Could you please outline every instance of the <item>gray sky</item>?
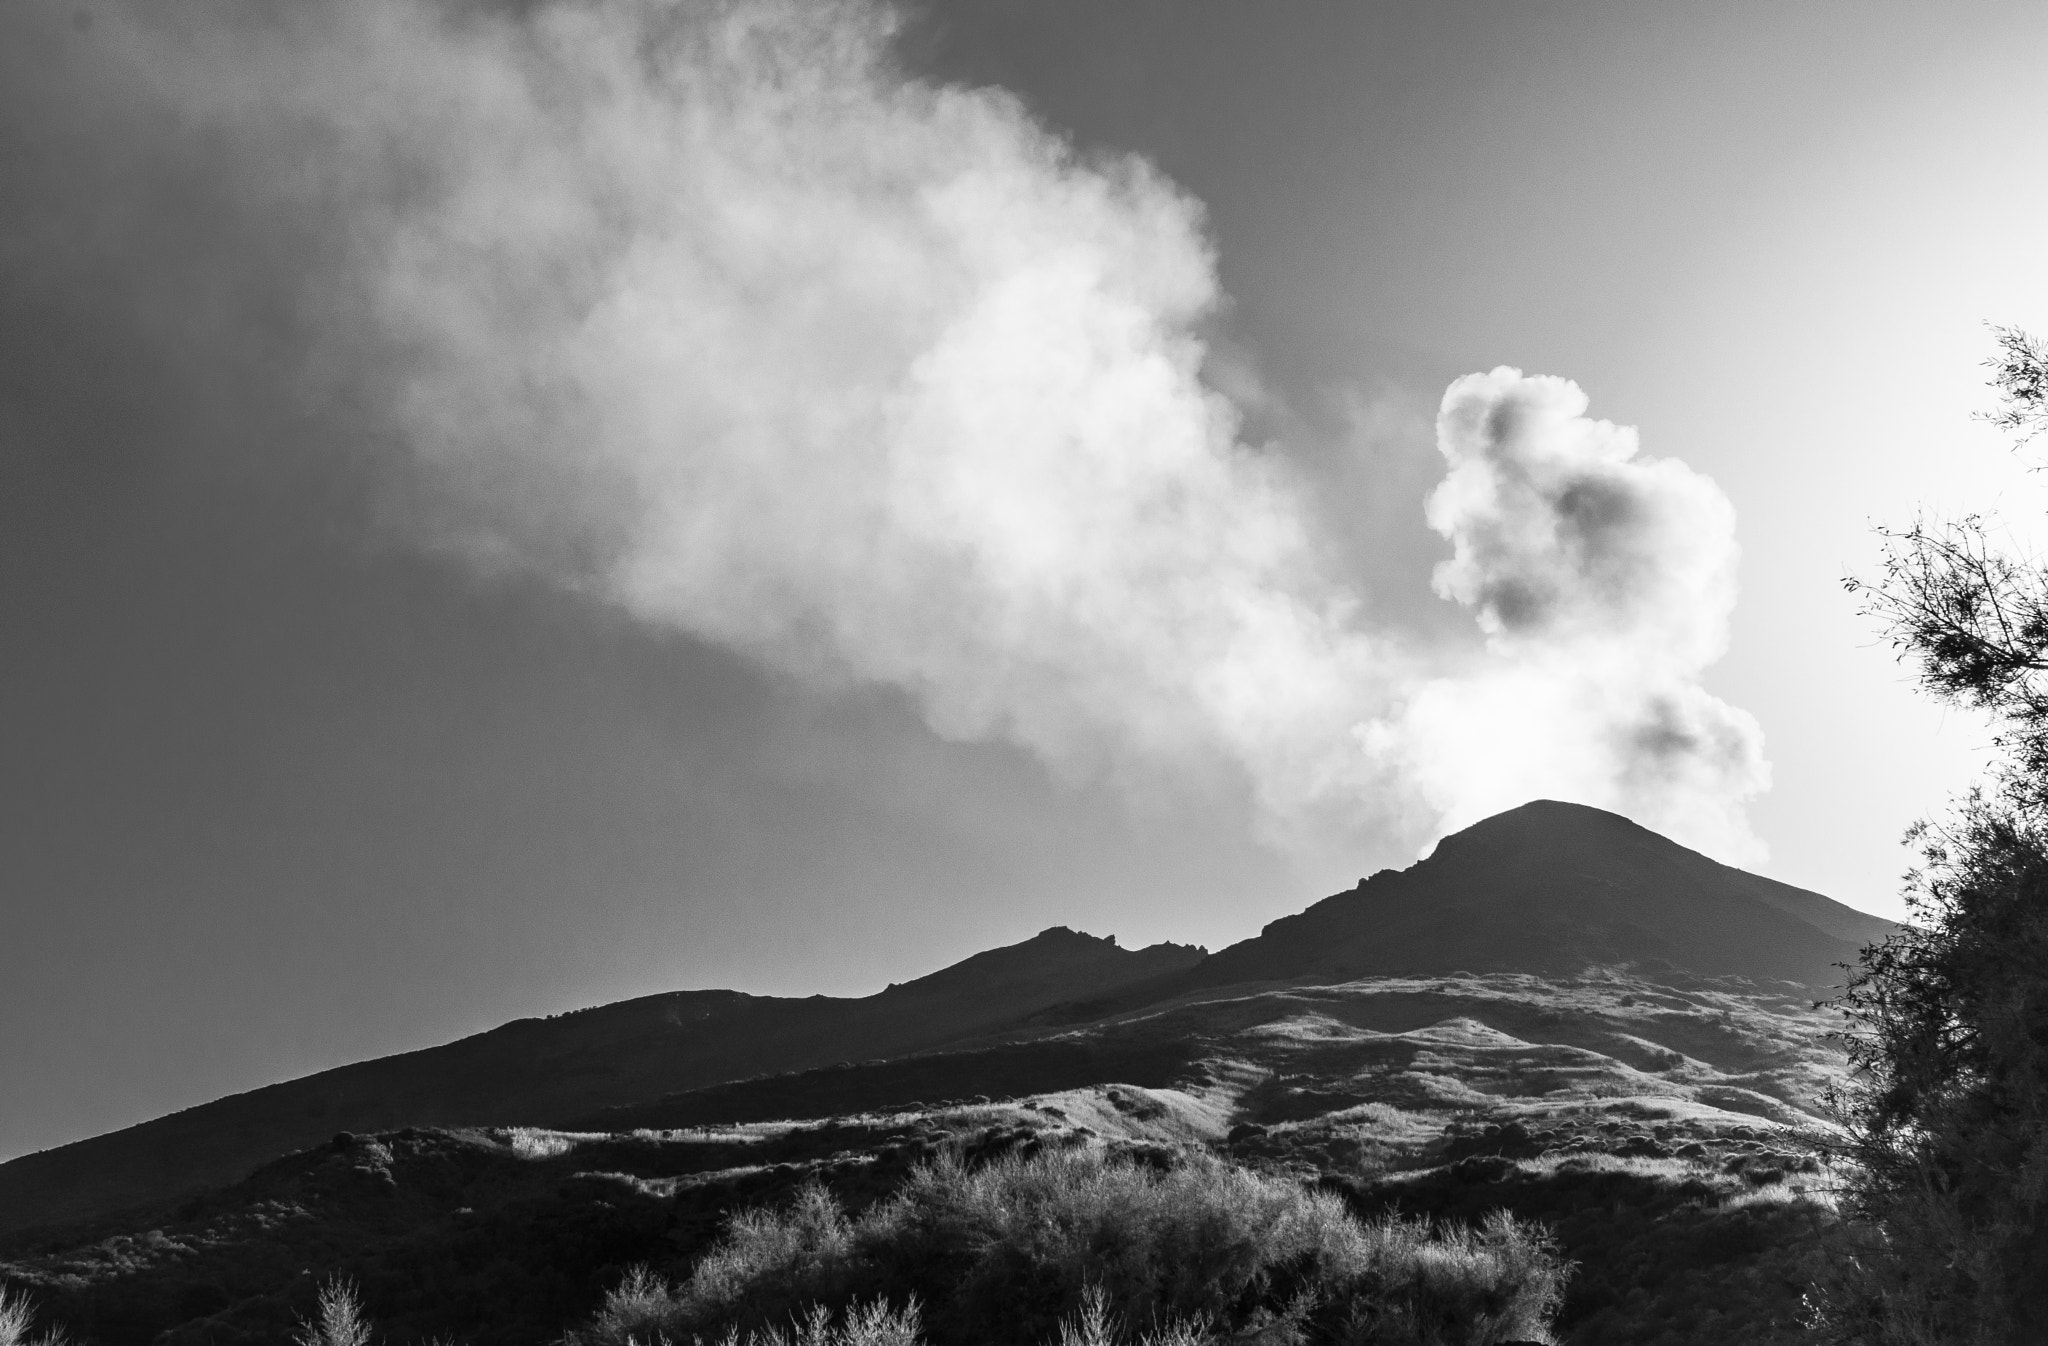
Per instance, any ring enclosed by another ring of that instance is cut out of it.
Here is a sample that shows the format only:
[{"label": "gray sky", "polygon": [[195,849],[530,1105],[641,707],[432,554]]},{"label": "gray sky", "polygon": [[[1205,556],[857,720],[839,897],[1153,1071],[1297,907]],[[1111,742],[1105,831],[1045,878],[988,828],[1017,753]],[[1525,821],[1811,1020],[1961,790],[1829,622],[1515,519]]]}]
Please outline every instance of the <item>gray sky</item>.
[{"label": "gray sky", "polygon": [[[1102,730],[1156,704],[1077,694],[1129,671],[1077,635],[1082,672],[991,668],[988,630],[919,645],[884,612],[835,645],[753,623],[785,583],[863,601],[880,574],[817,590],[821,570],[778,569],[743,595],[613,532],[606,484],[548,446],[579,434],[575,402],[521,415],[538,467],[415,470],[436,425],[460,454],[467,403],[418,408],[409,359],[329,340],[389,325],[351,285],[395,243],[367,214],[338,227],[292,194],[347,149],[349,128],[258,162],[233,82],[209,84],[220,30],[130,27],[118,9],[24,1],[0,17],[0,230],[0,917],[0,1157],[71,1139],[312,1069],[441,1041],[509,1019],[681,986],[860,994],[1058,922],[1136,942],[1234,940],[1428,841],[1412,807],[1376,802],[1327,844],[1291,845],[1292,793],[1293,739],[1162,709],[1160,741]],[[1744,806],[1769,875],[1894,913],[1899,831],[1966,781],[1983,756],[1981,728],[1921,705],[1838,583],[1873,564],[1872,523],[1995,506],[2024,532],[2040,514],[2039,482],[1980,424],[1986,320],[2048,329],[2039,144],[2048,17],[2034,5],[933,3],[895,42],[909,77],[1006,89],[1082,158],[1044,183],[1085,183],[1107,154],[1143,155],[1199,209],[1170,243],[1208,242],[1225,305],[1195,321],[1207,384],[1237,398],[1245,429],[1301,482],[1321,569],[1361,604],[1353,624],[1440,661],[1477,657],[1473,614],[1430,589],[1452,546],[1424,522],[1424,498],[1445,474],[1430,423],[1451,380],[1503,364],[1577,381],[1596,416],[1639,428],[1644,455],[1683,460],[1732,502],[1741,564],[1727,656],[1706,670],[1703,690],[1759,722],[1774,784]],[[292,63],[288,33],[248,77],[250,106],[285,106]],[[785,370],[748,329],[750,359],[718,374],[774,397]],[[519,328],[490,338],[539,370],[577,355]],[[625,485],[662,502],[665,478],[633,458]],[[162,62],[164,88],[135,93],[132,61]],[[1034,658],[1066,629],[1029,615]],[[799,476],[780,482],[800,505],[832,492]],[[851,386],[835,365],[788,396]],[[1257,479],[1230,476],[1215,498],[1246,499]],[[478,228],[577,229],[553,217]],[[1012,699],[975,703],[983,675]]]}]

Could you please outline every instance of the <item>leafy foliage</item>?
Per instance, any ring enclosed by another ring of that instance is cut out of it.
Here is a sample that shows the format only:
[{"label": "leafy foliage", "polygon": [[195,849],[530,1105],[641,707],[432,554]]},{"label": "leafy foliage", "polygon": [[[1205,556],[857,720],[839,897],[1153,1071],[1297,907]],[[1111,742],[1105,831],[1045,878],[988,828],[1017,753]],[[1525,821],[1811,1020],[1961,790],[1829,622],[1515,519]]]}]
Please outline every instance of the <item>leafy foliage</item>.
[{"label": "leafy foliage", "polygon": [[1922,686],[1938,698],[1993,711],[2005,725],[2004,741],[2023,752],[2048,720],[2048,694],[2040,676],[2048,670],[2048,580],[2035,562],[2007,554],[1997,547],[1982,516],[1944,523],[1918,522],[1909,531],[1887,532],[1882,581],[1873,587],[1851,580],[1850,590],[1866,595],[1868,612],[1883,621],[1898,652],[1918,662]]},{"label": "leafy foliage", "polygon": [[1854,1340],[1996,1344],[2034,1340],[2026,1325],[2048,1321],[2048,1020],[2048,838],[2041,814],[2024,796],[1978,794],[1967,801],[1953,825],[1923,834],[1926,861],[1910,894],[1917,924],[1867,952],[1842,1002],[1852,1025],[1846,1041],[1858,1077],[1840,1099],[1853,1159],[1849,1210],[1870,1223],[1869,1237],[1851,1250],[1850,1293],[1834,1311],[1835,1327]]},{"label": "leafy foliage", "polygon": [[[2039,792],[2048,781],[2048,597],[2048,569],[2036,558],[1999,547],[1984,516],[1970,515],[1954,521],[1929,523],[1923,519],[1904,531],[1879,530],[1886,541],[1879,580],[1872,584],[1851,576],[1844,585],[1866,599],[1866,613],[1879,620],[1901,658],[1917,663],[1922,687],[1938,699],[1991,712],[2000,729],[1999,743],[2010,755],[1999,781],[2004,792],[2032,796],[2028,802],[2040,806]],[[2048,426],[2048,345],[2014,329],[1993,328],[2001,351],[1989,364],[2005,404],[1990,420],[2029,439]]]},{"label": "leafy foliage", "polygon": [[[1945,827],[1919,829],[1924,865],[1909,880],[1914,924],[1866,951],[1840,1004],[1850,1020],[1846,1043],[1857,1078],[1838,1098],[1853,1162],[1847,1205],[1866,1225],[1845,1247],[1845,1264],[1821,1319],[1844,1339],[1908,1343],[2013,1343],[2038,1340],[2038,1324],[2048,1321],[2048,675],[2048,567],[1995,548],[1981,519],[1893,534],[1881,583],[1867,592],[1902,656],[1918,662],[1923,686],[1940,699],[1991,712],[2005,756],[1988,787],[1972,793]],[[2007,399],[1996,423],[2026,433],[2048,424],[2048,348],[2016,331],[2001,330],[1993,381]]]},{"label": "leafy foliage", "polygon": [[1993,371],[1992,385],[2000,391],[2005,405],[1987,418],[1994,424],[2017,434],[2023,443],[2048,425],[2048,345],[2015,328],[1996,327],[1992,328],[2000,350],[1987,364]]}]

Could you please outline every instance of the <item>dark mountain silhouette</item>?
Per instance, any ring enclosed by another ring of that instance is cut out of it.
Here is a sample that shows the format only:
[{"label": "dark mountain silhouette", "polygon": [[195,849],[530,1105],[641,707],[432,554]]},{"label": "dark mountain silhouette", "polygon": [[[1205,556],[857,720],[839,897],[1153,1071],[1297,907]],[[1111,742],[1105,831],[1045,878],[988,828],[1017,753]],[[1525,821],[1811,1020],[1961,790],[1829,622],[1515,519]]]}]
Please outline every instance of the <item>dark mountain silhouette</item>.
[{"label": "dark mountain silhouette", "polygon": [[1353,889],[1267,926],[1257,938],[1229,947],[1190,972],[1209,985],[1276,977],[1418,974],[1457,970],[1568,973],[1590,964],[1662,964],[1694,974],[1829,985],[1841,980],[1837,964],[1853,961],[1862,944],[1884,937],[1894,926],[1821,896],[1712,861],[1614,813],[1574,804],[1536,800],[1445,838],[1429,858],[1403,871],[1382,871]]},{"label": "dark mountain silhouette", "polygon": [[0,1233],[91,1218],[238,1180],[265,1161],[336,1135],[413,1126],[519,1125],[614,1130],[775,1116],[811,1116],[901,1102],[1040,1092],[1172,1071],[1183,1057],[1174,1043],[1031,1044],[1053,1032],[1146,1006],[1244,984],[1330,984],[1371,977],[1511,972],[1563,977],[1591,965],[1634,964],[1638,976],[1733,977],[1819,988],[1891,925],[1811,893],[1721,865],[1611,813],[1542,800],[1484,821],[1441,842],[1430,858],[1401,872],[1386,871],[1215,955],[1167,943],[1136,951],[1060,927],[863,999],[758,997],[730,991],[676,992],[510,1025],[439,1047],[358,1064],[228,1098],[110,1134],[0,1164]]},{"label": "dark mountain silhouette", "polygon": [[[568,1130],[412,1127],[343,1137],[263,1164],[242,1182],[81,1228],[0,1236],[0,1276],[78,1339],[110,1346],[276,1346],[313,1312],[313,1289],[336,1275],[359,1286],[384,1339],[528,1346],[586,1321],[628,1265],[676,1276],[697,1261],[736,1210],[780,1206],[815,1182],[858,1210],[900,1190],[915,1165],[946,1153],[966,1161],[1081,1147],[1168,1170],[1193,1151],[1314,1178],[1360,1211],[1478,1222],[1501,1207],[1553,1229],[1576,1264],[1559,1325],[1577,1346],[1802,1345],[1800,1292],[1810,1283],[1811,1236],[1826,1214],[1800,1192],[1821,1182],[1797,1140],[1839,1064],[1830,1017],[1782,988],[1712,978],[1692,988],[1601,967],[1576,978],[1500,973],[1223,987],[1058,1034],[711,1086],[600,1114]],[[1755,1202],[1756,1188],[1777,1185],[1785,1199]],[[1660,1161],[1634,1170],[1614,1159]]]},{"label": "dark mountain silhouette", "polygon": [[1039,1015],[1040,1023],[1078,1023],[1205,988],[1244,983],[1507,971],[1559,976],[1593,965],[1632,964],[1645,971],[1790,982],[1819,991],[1838,982],[1863,945],[1883,939],[1895,925],[1811,892],[1721,864],[1613,813],[1577,804],[1536,800],[1446,837],[1428,858],[1402,871],[1385,870],[1198,963],[1103,998],[1056,1007]]},{"label": "dark mountain silhouette", "polygon": [[720,990],[665,993],[546,1018],[521,1020],[450,1044],[365,1062],[232,1096],[129,1128],[0,1164],[0,1233],[80,1219],[237,1180],[265,1160],[327,1140],[338,1132],[369,1132],[404,1126],[565,1125],[598,1111],[724,1082],[940,1048],[1017,1020],[1052,1003],[1093,996],[1195,964],[1205,955],[1196,947],[1161,943],[1142,950],[1119,949],[1113,941],[1055,927],[1019,944],[980,953],[944,970],[864,998],[774,998]]}]

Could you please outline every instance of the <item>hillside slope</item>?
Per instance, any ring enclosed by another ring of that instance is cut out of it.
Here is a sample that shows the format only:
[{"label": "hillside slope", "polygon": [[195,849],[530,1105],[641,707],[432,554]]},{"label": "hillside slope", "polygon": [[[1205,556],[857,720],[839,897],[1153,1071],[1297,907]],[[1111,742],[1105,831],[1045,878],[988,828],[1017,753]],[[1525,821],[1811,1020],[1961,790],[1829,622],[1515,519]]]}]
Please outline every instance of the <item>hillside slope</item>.
[{"label": "hillside slope", "polygon": [[773,998],[719,990],[665,993],[543,1019],[520,1020],[446,1045],[343,1067],[226,1098],[119,1131],[0,1164],[0,1233],[93,1216],[238,1180],[264,1161],[324,1141],[338,1132],[372,1132],[406,1125],[559,1124],[608,1108],[745,1078],[931,1049],[981,1033],[1059,1001],[1098,995],[1199,962],[1201,949],[1168,944],[1124,951],[1114,941],[1056,927],[1020,944],[983,952],[947,969],[864,998]]},{"label": "hillside slope", "polygon": [[698,1256],[734,1210],[786,1200],[805,1183],[823,1182],[856,1208],[895,1189],[914,1163],[948,1151],[966,1158],[1086,1145],[1170,1166],[1191,1149],[1307,1176],[1369,1215],[1394,1210],[1475,1221],[1502,1205],[1555,1228],[1578,1266],[1560,1324],[1572,1346],[1798,1345],[1798,1234],[1818,1215],[1801,1194],[1810,1177],[1798,1138],[1839,1069],[1828,1013],[1731,979],[1686,990],[1601,970],[1576,979],[1493,974],[1216,991],[1055,1036],[715,1086],[599,1117],[569,1132],[415,1128],[338,1140],[269,1163],[242,1182],[165,1211],[63,1236],[0,1237],[0,1274],[82,1338],[108,1346],[258,1346],[287,1339],[320,1280],[339,1274],[358,1284],[388,1341],[457,1337],[480,1346],[553,1341],[636,1262],[676,1273]]},{"label": "hillside slope", "polygon": [[1040,1017],[1045,1023],[1078,1023],[1208,988],[1263,982],[1337,982],[1362,977],[1437,975],[1465,971],[1570,975],[1591,966],[1633,965],[1642,972],[1794,983],[1824,995],[1864,945],[1884,938],[1895,925],[1814,893],[1718,863],[1611,812],[1557,801],[1534,801],[1446,837],[1428,858],[1402,871],[1385,870],[1202,961],[1109,997],[1057,1007]]},{"label": "hillside slope", "polygon": [[[1696,978],[1739,978],[1775,995],[1808,998],[1839,978],[1837,967],[1894,927],[1824,897],[1717,863],[1612,813],[1539,800],[1445,838],[1429,858],[1401,872],[1385,871],[1214,955],[1169,943],[1134,952],[1060,927],[863,999],[757,997],[733,991],[674,992],[503,1027],[436,1048],[330,1070],[0,1165],[0,1233],[89,1218],[237,1180],[265,1161],[335,1135],[403,1127],[692,1125],[679,1119],[809,1116],[901,1099],[992,1097],[1106,1082],[1104,1071],[1168,1069],[1184,1057],[1176,1050],[1125,1060],[1120,1051],[1035,1050],[991,1057],[972,1053],[1239,987],[1340,984],[1358,979],[1504,973],[1567,978],[1594,966],[1631,965],[1634,975],[1682,985]],[[845,1074],[827,1068],[950,1049],[969,1054]]]},{"label": "hillside slope", "polygon": [[1720,864],[1615,814],[1579,805],[1536,800],[1444,839],[1429,858],[1401,872],[1384,871],[1353,889],[1268,925],[1259,937],[1224,950],[1199,968],[1206,984],[1319,974],[1404,975],[1458,970],[1569,973],[1591,964],[1660,963],[1696,974],[1829,985],[1841,979],[1835,965],[1853,960],[1862,942],[1881,936],[1891,925],[1820,896]]}]

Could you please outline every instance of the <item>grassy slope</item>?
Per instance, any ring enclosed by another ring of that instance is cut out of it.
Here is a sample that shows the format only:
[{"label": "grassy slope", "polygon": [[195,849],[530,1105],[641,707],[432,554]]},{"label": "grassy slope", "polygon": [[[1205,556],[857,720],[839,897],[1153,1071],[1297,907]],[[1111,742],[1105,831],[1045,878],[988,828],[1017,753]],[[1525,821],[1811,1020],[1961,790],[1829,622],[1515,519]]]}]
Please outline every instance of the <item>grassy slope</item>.
[{"label": "grassy slope", "polygon": [[681,992],[647,997],[544,1019],[519,1021],[444,1046],[352,1065],[209,1103],[114,1133],[0,1164],[0,1233],[85,1218],[234,1181],[272,1157],[317,1143],[341,1130],[374,1131],[405,1125],[566,1124],[598,1108],[641,1101],[674,1091],[766,1074],[919,1051],[971,1036],[1060,1000],[1103,992],[1188,965],[1202,956],[1200,949],[1170,945],[1126,951],[1107,940],[1057,928],[1017,945],[985,952],[941,972],[861,999],[756,997],[728,991]]},{"label": "grassy slope", "polygon": [[[116,1230],[84,1230],[1,1251],[0,1275],[27,1284],[47,1307],[105,1346],[147,1342],[274,1340],[311,1307],[315,1282],[337,1270],[360,1279],[368,1308],[394,1341],[450,1332],[477,1342],[535,1341],[585,1315],[631,1262],[682,1269],[731,1210],[781,1198],[815,1175],[856,1210],[888,1193],[916,1161],[948,1145],[985,1153],[1076,1140],[1156,1157],[1196,1147],[1338,1190],[1358,1208],[1472,1218],[1497,1205],[1552,1222],[1580,1267],[1561,1318],[1573,1342],[1790,1340],[1801,1273],[1792,1235],[1825,1214],[1817,1175],[1799,1171],[1797,1137],[1837,1064],[1823,1036],[1831,1024],[1791,989],[1698,979],[1683,985],[1601,973],[1552,980],[1498,973],[1201,994],[1043,1041],[1037,1058],[1012,1048],[958,1058],[937,1076],[902,1061],[828,1072],[833,1090],[762,1081],[759,1092],[713,1090],[668,1100],[675,1129],[623,1135],[414,1130],[310,1150],[272,1164],[244,1183]],[[802,1113],[805,1096],[830,1113],[852,1099],[868,1110],[860,1116],[715,1125],[773,1108]],[[937,1105],[945,1078],[970,1080],[975,1094],[1023,1093],[1014,1101]],[[1048,1059],[1094,1063],[1075,1077],[1033,1075]]]},{"label": "grassy slope", "polygon": [[[514,1024],[437,1048],[355,1065],[211,1103],[143,1125],[0,1165],[0,1232],[83,1218],[236,1180],[267,1159],[344,1130],[375,1131],[402,1125],[678,1126],[707,1116],[771,1116],[786,1108],[871,1108],[963,1095],[1032,1092],[1103,1079],[1102,1063],[1057,1062],[1044,1052],[902,1067],[894,1084],[874,1075],[767,1084],[708,1098],[705,1086],[1004,1039],[1028,1044],[1063,1025],[1115,1025],[1110,1054],[1148,1051],[1131,1011],[1205,1033],[1204,1021],[1174,1011],[1189,999],[1251,984],[1508,970],[1568,979],[1590,964],[1634,963],[1682,987],[1697,973],[1820,983],[1888,924],[1815,895],[1720,865],[1611,813],[1539,800],[1446,838],[1426,862],[1368,880],[1211,957],[1181,945],[1131,951],[1062,928],[861,1000],[760,998],[727,991],[679,992]],[[1116,1068],[1137,1083],[1179,1066],[1171,1049]],[[1650,1064],[1610,1030],[1580,1044],[1640,1068]],[[1731,1106],[1770,1108],[1768,1089],[1757,1099],[1724,1093]],[[1444,998],[1414,990],[1422,1010]],[[1495,994],[1486,1013],[1510,1016]],[[1684,1081],[1659,1067],[1643,1073]]]}]

